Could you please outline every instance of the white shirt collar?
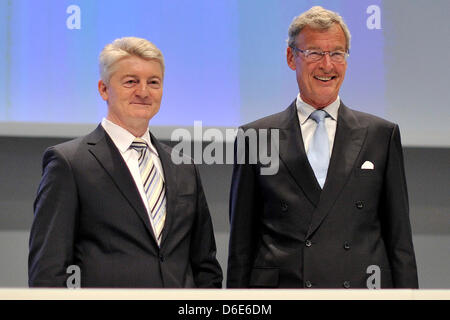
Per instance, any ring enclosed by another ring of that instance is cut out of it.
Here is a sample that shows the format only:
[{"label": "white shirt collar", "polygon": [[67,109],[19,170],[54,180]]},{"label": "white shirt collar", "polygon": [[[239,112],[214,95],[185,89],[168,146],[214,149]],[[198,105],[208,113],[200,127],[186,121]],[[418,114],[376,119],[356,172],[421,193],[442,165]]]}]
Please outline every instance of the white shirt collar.
[{"label": "white shirt collar", "polygon": [[[128,131],[120,126],[116,124],[105,118],[103,118],[101,124],[102,126],[111,138],[121,153],[125,153],[129,148],[136,137]],[[146,141],[150,149],[154,154],[159,155],[156,149],[151,142],[150,134],[147,129],[143,136],[139,137]]]},{"label": "white shirt collar", "polygon": [[[299,93],[297,96],[296,104],[298,112],[300,123],[301,125],[305,124],[306,119],[307,121],[312,112],[314,112],[316,109],[302,100]],[[336,100],[329,105],[322,109],[327,112],[333,120],[337,120],[338,111],[340,104],[340,100],[339,95]]]}]

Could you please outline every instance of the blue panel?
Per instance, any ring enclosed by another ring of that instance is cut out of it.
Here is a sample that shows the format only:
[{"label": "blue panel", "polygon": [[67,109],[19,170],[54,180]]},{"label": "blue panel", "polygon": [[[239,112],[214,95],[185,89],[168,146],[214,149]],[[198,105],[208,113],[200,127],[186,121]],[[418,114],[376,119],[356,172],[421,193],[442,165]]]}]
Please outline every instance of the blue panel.
[{"label": "blue panel", "polygon": [[[294,99],[298,91],[295,75],[286,64],[286,47],[287,29],[293,17],[319,3],[341,14],[348,24],[352,35],[352,47],[347,74],[340,96],[348,105],[383,116],[385,112],[383,30],[370,30],[366,27],[367,7],[374,4],[381,7],[381,0],[340,1],[267,1],[251,0],[214,1],[208,0],[186,1],[181,0],[161,1],[135,0],[131,1],[81,0],[76,1],[50,0],[32,1],[26,0],[0,1],[0,121],[71,123],[97,123],[106,113],[106,105],[97,92],[98,72],[98,55],[104,45],[119,37],[128,36],[144,37],[155,43],[165,55],[166,69],[162,107],[151,123],[155,125],[192,126],[195,120],[202,120],[204,126],[235,126],[281,110]],[[74,3],[80,8],[81,29],[70,29],[65,25],[72,13],[65,12]]]}]

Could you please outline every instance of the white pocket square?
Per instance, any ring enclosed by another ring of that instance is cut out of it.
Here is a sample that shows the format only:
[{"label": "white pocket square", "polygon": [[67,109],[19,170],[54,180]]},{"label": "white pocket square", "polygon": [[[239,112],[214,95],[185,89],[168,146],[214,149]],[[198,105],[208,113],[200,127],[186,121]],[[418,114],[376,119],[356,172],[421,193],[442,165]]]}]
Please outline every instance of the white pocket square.
[{"label": "white pocket square", "polygon": [[361,169],[372,170],[374,169],[374,164],[370,161],[365,161],[361,167]]}]

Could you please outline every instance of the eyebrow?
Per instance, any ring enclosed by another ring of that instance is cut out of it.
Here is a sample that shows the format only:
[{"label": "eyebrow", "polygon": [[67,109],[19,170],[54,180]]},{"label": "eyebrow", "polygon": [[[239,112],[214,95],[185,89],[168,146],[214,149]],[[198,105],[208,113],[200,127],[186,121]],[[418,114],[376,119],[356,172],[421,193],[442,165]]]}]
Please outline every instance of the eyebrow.
[{"label": "eyebrow", "polygon": [[[306,50],[319,50],[323,51],[322,48],[315,46],[310,46],[306,48],[308,49]],[[345,51],[345,48],[341,46],[337,46],[332,50],[330,51],[335,51],[340,50]]]},{"label": "eyebrow", "polygon": [[[135,78],[135,79],[140,78],[136,75],[132,74],[127,74],[121,77],[122,80],[128,77]],[[149,79],[154,79],[152,78],[162,79],[159,76],[155,75],[148,78]]]},{"label": "eyebrow", "polygon": [[132,74],[127,74],[123,76],[122,75],[121,79],[127,78],[128,77],[137,78],[137,76]]}]

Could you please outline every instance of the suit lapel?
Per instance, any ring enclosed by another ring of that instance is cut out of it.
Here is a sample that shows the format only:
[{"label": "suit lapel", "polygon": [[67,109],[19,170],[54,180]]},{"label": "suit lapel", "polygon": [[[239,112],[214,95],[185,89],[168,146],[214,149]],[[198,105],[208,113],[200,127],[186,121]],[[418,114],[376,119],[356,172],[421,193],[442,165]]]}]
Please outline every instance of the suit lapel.
[{"label": "suit lapel", "polygon": [[111,139],[106,133],[100,124],[93,133],[89,135],[87,141],[89,152],[93,155],[108,174],[116,186],[127,200],[142,220],[146,227],[148,232],[155,238],[153,232],[151,224],[144,204],[141,198],[132,176],[118,149],[116,147]]},{"label": "suit lapel", "polygon": [[361,126],[351,110],[341,103],[338,113],[337,125],[334,143],[326,180],[324,187],[321,194],[319,206],[315,211],[306,237],[308,238],[320,225],[324,219],[329,213],[333,205],[349,178],[349,176],[366,137],[367,128]]},{"label": "suit lapel", "polygon": [[298,118],[295,100],[282,114],[282,119],[280,128],[280,137],[279,150],[280,158],[286,166],[288,170],[298,185],[303,191],[306,196],[314,206],[317,206],[319,202],[321,190],[314,175],[314,173],[307,159]]},{"label": "suit lapel", "polygon": [[173,219],[175,212],[175,207],[177,202],[176,198],[178,193],[177,192],[177,186],[176,182],[177,178],[177,173],[178,171],[176,166],[171,159],[171,153],[170,148],[159,143],[157,139],[150,133],[152,141],[152,143],[155,147],[157,151],[162,165],[165,183],[166,201],[166,218],[162,233],[161,243],[160,246],[162,247],[168,235]]}]

